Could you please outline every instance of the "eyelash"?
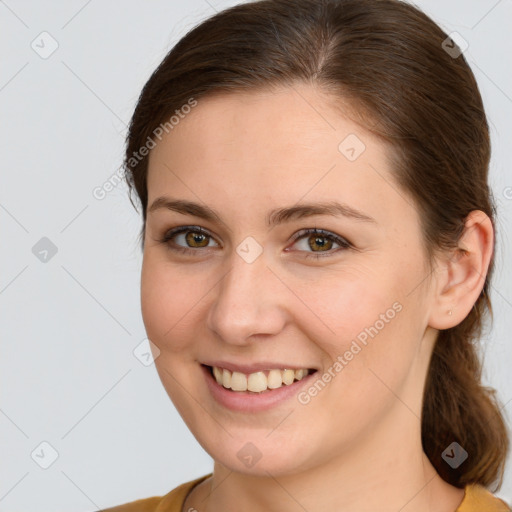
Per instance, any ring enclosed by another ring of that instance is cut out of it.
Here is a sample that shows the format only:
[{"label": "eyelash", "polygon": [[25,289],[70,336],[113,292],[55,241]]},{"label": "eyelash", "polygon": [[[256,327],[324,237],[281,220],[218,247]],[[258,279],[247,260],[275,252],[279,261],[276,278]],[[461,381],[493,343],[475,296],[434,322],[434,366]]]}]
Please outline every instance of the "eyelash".
[{"label": "eyelash", "polygon": [[[331,256],[336,253],[353,247],[353,245],[345,239],[331,232],[315,228],[310,228],[299,231],[292,239],[294,243],[308,235],[318,235],[323,238],[333,241],[341,246],[333,250],[317,252],[311,252],[303,257],[318,259]],[[186,254],[196,253],[199,248],[188,248],[170,243],[175,236],[184,232],[192,232],[204,235],[210,238],[215,238],[200,226],[182,226],[169,230],[159,241],[160,243],[167,244],[171,250]]]}]

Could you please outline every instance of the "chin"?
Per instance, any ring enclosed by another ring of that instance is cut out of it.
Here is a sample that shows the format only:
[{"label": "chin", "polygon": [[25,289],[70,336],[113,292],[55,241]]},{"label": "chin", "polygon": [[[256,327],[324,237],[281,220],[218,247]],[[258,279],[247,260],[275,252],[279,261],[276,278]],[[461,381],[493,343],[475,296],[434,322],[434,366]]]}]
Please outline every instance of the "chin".
[{"label": "chin", "polygon": [[213,442],[200,443],[208,454],[213,458],[214,462],[234,472],[243,474],[268,478],[269,474],[275,477],[299,473],[307,469],[301,460],[296,459],[300,452],[304,456],[302,446],[288,446],[279,440],[264,439],[269,433],[265,433],[260,442],[256,437],[246,436],[238,439],[229,437],[224,444],[216,442],[213,446]]}]

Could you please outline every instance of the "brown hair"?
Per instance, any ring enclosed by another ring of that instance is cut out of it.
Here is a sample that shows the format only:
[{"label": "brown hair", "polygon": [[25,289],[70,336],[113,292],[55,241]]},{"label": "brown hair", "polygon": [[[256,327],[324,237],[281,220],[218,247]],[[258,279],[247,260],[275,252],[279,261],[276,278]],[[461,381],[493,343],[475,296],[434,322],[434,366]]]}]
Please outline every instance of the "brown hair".
[{"label": "brown hair", "polygon": [[[189,31],[170,51],[143,87],[129,127],[124,164],[130,192],[135,189],[142,206],[143,224],[140,235],[143,249],[147,206],[147,157],[140,157],[139,150],[155,137],[157,127],[167,122],[170,116],[193,98],[198,99],[210,94],[289,85],[299,82],[314,84],[355,108],[365,119],[365,126],[389,144],[397,183],[413,198],[420,215],[429,264],[435,251],[455,248],[464,228],[464,220],[472,210],[482,210],[489,216],[495,229],[495,209],[487,180],[490,151],[488,125],[477,83],[463,55],[446,51],[447,34],[427,16],[415,7],[398,0],[261,0],[235,6],[218,13]],[[458,326],[440,331],[432,355],[423,398],[422,439],[424,451],[442,478],[459,489],[470,483],[478,483],[487,487],[499,480],[494,491],[501,487],[509,442],[507,429],[494,390],[481,385],[481,364],[476,345],[483,332],[484,316],[492,311],[488,293],[494,266],[493,257],[481,294],[468,315]],[[454,470],[442,458],[443,451],[455,440],[469,453],[467,460]]]}]

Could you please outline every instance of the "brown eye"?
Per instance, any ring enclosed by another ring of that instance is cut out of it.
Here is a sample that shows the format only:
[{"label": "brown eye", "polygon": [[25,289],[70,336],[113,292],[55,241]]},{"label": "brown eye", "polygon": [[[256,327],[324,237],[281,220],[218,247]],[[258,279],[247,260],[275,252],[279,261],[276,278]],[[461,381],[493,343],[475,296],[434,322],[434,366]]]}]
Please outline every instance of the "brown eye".
[{"label": "brown eye", "polygon": [[308,244],[311,249],[319,248],[321,252],[323,251],[331,249],[333,244],[333,240],[325,236],[312,235],[308,237]]},{"label": "brown eye", "polygon": [[[340,251],[353,247],[348,241],[336,234],[323,230],[316,229],[308,229],[300,231],[294,238],[294,245],[299,245],[299,251],[307,253],[303,256],[307,258],[318,258],[332,255]],[[341,247],[332,249],[334,244],[337,244]],[[302,247],[300,247],[301,244],[296,243],[300,241],[302,243]]]},{"label": "brown eye", "polygon": [[196,226],[183,226],[172,229],[166,233],[160,242],[168,245],[169,249],[180,252],[189,253],[200,252],[196,250],[210,247],[210,241],[213,241],[213,237],[207,232],[200,227]]},{"label": "brown eye", "polygon": [[208,245],[208,235],[205,235],[205,234],[192,231],[188,231],[185,237],[186,242],[191,246],[195,246],[196,243],[198,247],[203,247]]}]

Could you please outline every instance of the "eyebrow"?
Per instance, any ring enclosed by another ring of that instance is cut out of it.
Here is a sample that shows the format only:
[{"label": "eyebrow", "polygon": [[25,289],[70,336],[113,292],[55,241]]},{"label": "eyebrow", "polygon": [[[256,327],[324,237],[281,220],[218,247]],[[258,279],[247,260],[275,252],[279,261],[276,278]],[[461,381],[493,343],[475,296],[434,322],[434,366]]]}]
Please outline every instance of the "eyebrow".
[{"label": "eyebrow", "polygon": [[[296,206],[275,209],[270,211],[266,220],[267,226],[272,227],[282,223],[289,222],[301,218],[319,215],[342,216],[359,221],[378,224],[375,219],[354,208],[336,201],[328,201],[330,202],[306,203]],[[166,196],[162,196],[155,199],[149,208],[148,214],[160,209],[165,209],[177,212],[185,215],[189,215],[213,222],[218,222],[224,224],[219,214],[214,210],[204,205],[186,200],[172,199]]]}]

